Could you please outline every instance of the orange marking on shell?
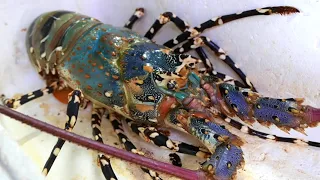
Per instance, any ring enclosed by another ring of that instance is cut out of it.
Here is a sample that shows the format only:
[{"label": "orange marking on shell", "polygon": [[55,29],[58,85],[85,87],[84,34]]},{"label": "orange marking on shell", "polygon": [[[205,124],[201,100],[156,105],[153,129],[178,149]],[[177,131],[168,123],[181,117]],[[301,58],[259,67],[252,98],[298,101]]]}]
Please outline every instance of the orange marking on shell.
[{"label": "orange marking on shell", "polygon": [[92,90],[92,88],[89,84],[87,87],[88,90]]},{"label": "orange marking on shell", "polygon": [[112,78],[116,80],[120,79],[118,78],[120,77],[116,75],[112,75]]},{"label": "orange marking on shell", "polygon": [[150,66],[143,66],[143,68],[145,71],[150,73],[153,72],[153,68]]},{"label": "orange marking on shell", "polygon": [[92,48],[93,47],[89,46],[88,45],[87,50],[91,50]]},{"label": "orange marking on shell", "polygon": [[72,64],[72,68],[75,68],[75,64]]},{"label": "orange marking on shell", "polygon": [[102,71],[103,67],[102,64],[101,66],[100,64],[99,69],[101,69]]},{"label": "orange marking on shell", "polygon": [[72,52],[72,55],[75,56],[77,54],[74,52]]},{"label": "orange marking on shell", "polygon": [[81,47],[77,47],[76,49],[80,51],[81,49]]},{"label": "orange marking on shell", "polygon": [[64,88],[66,89],[58,90],[54,91],[53,94],[56,99],[60,102],[64,104],[68,104],[68,94],[72,92],[74,90],[70,88]]},{"label": "orange marking on shell", "polygon": [[105,72],[105,74],[106,76],[110,76],[110,73],[109,72]]},{"label": "orange marking on shell", "polygon": [[89,74],[85,74],[85,78],[88,79],[90,78],[90,75]]},{"label": "orange marking on shell", "polygon": [[97,86],[101,88],[103,86],[100,82]]},{"label": "orange marking on shell", "polygon": [[138,104],[135,105],[135,106],[137,110],[139,110],[141,112],[145,112],[149,111],[154,110],[154,106],[152,105]]},{"label": "orange marking on shell", "polygon": [[92,66],[96,66],[98,64],[94,62],[93,61]]}]

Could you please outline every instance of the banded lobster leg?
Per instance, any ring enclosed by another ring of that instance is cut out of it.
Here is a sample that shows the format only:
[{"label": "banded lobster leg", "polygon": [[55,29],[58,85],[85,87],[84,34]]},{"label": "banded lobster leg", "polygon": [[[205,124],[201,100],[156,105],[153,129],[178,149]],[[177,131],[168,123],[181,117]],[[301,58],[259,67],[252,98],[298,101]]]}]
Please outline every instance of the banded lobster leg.
[{"label": "banded lobster leg", "polygon": [[188,144],[184,142],[176,141],[171,139],[166,135],[164,134],[155,127],[150,127],[141,126],[128,119],[127,118],[127,122],[133,132],[140,136],[142,138],[149,141],[158,146],[172,151],[195,156],[202,158],[206,158],[211,155],[205,149]]},{"label": "banded lobster leg", "polygon": [[[73,90],[68,96],[68,105],[66,114],[68,119],[65,125],[65,126],[64,130],[68,131],[72,131],[72,130],[76,123],[79,109],[81,102],[83,99],[83,95],[81,91],[79,90]],[[55,160],[62,148],[65,142],[66,141],[60,138],[59,138],[57,142],[53,148],[48,159],[44,165],[42,173],[46,176],[49,172]]]},{"label": "banded lobster leg", "polygon": [[[240,87],[249,88],[253,91],[257,91],[253,85],[245,74],[225,52],[224,50],[208,38],[204,36],[200,36],[189,40],[181,46],[175,49],[174,48],[174,53],[185,53],[190,51],[194,49],[198,52],[199,55],[201,60],[205,62],[206,70],[208,73],[212,73],[213,75],[219,79],[224,82],[231,82]],[[240,78],[244,83],[244,84],[222,73],[214,71],[213,66],[209,60],[206,54],[203,49],[198,48],[204,46],[206,46],[212,50],[216,55],[219,59],[226,63]]]},{"label": "banded lobster leg", "polygon": [[45,95],[50,94],[54,92],[54,90],[58,89],[58,87],[57,82],[56,82],[42,89],[37,90],[27,94],[21,96],[16,98],[8,99],[2,94],[0,98],[0,99],[5,106],[15,109],[31,101],[41,97]]},{"label": "banded lobster leg", "polygon": [[[104,143],[102,137],[100,129],[101,123],[101,119],[104,113],[105,113],[105,109],[103,108],[96,107],[96,106],[97,105],[93,104],[91,119],[92,133],[94,140],[95,140],[101,143]],[[98,159],[101,169],[102,172],[104,176],[107,180],[111,180],[112,179],[116,180],[117,178],[112,168],[112,166],[110,162],[110,156],[99,153],[98,155]]]},{"label": "banded lobster leg", "polygon": [[[112,112],[108,114],[107,119],[109,119],[112,125],[114,130],[116,133],[118,137],[120,142],[123,144],[125,149],[130,152],[141,155],[144,155],[144,152],[141,151],[136,148],[136,147],[125,134],[125,131],[124,133],[122,122],[124,122],[123,117],[119,117],[116,113]],[[157,172],[141,166],[141,170],[146,173],[154,180],[160,180],[162,179]]]},{"label": "banded lobster leg", "polygon": [[[121,143],[123,143],[127,151],[141,155],[143,155],[144,154],[140,151],[136,149],[136,148],[129,139],[124,133],[122,129],[122,125],[115,114],[116,113],[110,113],[106,118],[110,120],[114,130],[116,133]],[[92,124],[91,122],[93,132],[93,136],[95,140],[101,143],[103,143],[103,141],[100,129],[101,125],[101,119],[102,117],[105,113],[105,108],[96,107],[96,105],[95,104],[92,110]],[[98,160],[102,171],[104,175],[107,180],[116,179],[118,179],[117,178],[112,168],[111,162],[110,161],[110,157],[99,152],[98,156]],[[145,172],[153,179],[161,179],[157,173],[147,168],[140,167]]]},{"label": "banded lobster leg", "polygon": [[163,44],[167,47],[172,48],[177,45],[188,39],[194,38],[195,37],[199,35],[206,30],[210,28],[224,24],[238,19],[254,16],[260,15],[285,14],[297,13],[301,11],[293,7],[285,6],[278,6],[276,7],[267,7],[250,10],[245,11],[237,13],[226,15],[218,17],[215,17],[197,26],[186,31],[174,38],[170,40]]},{"label": "banded lobster leg", "polygon": [[[221,60],[227,63],[239,76],[243,81],[245,83],[244,85],[238,81],[231,78],[221,73],[215,72],[214,71],[212,63],[211,63],[206,54],[203,48],[199,45],[194,48],[191,48],[195,49],[200,58],[203,62],[207,70],[205,71],[209,72],[212,72],[223,81],[233,81],[238,85],[242,87],[247,87],[252,89],[255,90],[255,89],[244,73],[238,68],[230,57],[226,55],[224,51],[218,46],[214,43],[210,41],[206,44],[219,58]],[[152,39],[161,28],[166,24],[171,21],[175,26],[179,28],[180,31],[184,32],[188,31],[189,27],[189,25],[183,20],[171,12],[166,12],[162,14],[161,14],[159,18],[156,20],[152,26],[145,35],[146,38]],[[176,49],[174,52],[180,54],[190,51],[191,49],[190,47],[184,47],[184,45],[181,47]],[[180,43],[176,44],[177,45]]]},{"label": "banded lobster leg", "polygon": [[[224,24],[225,23],[233,21],[239,19],[247,17],[255,16],[260,15],[284,14],[298,13],[300,11],[299,10],[293,7],[285,6],[280,6],[276,7],[268,7],[250,10],[233,14],[226,15],[219,17],[215,17],[193,28],[187,30],[182,33],[176,37],[164,43],[165,46],[171,48],[189,39],[190,39],[194,38],[198,36],[207,29]],[[254,91],[254,88],[251,83],[247,82],[246,79],[247,79],[243,72],[238,68],[236,66],[234,63],[227,63],[240,77],[243,81],[247,87],[251,87]],[[197,53],[200,55],[201,59],[208,59],[202,54],[201,49],[197,49]],[[179,51],[181,51],[185,52],[186,51],[180,48]],[[227,56],[223,55],[222,58],[223,58]],[[208,67],[211,64],[207,64]]]}]

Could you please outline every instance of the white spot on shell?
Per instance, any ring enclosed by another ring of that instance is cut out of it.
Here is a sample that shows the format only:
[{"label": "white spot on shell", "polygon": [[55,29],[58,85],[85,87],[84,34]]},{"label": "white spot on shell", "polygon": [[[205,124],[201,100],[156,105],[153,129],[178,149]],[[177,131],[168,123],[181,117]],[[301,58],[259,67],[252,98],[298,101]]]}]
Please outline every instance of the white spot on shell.
[{"label": "white spot on shell", "polygon": [[231,122],[231,119],[229,118],[225,118],[225,121],[229,123]]},{"label": "white spot on shell", "polygon": [[73,128],[76,122],[76,117],[74,116],[72,116],[70,120],[70,124],[71,128]]},{"label": "white spot on shell", "polygon": [[151,28],[150,30],[150,34],[151,32],[153,35],[154,31],[154,28]]},{"label": "white spot on shell", "polygon": [[274,140],[275,138],[275,136],[271,135],[269,135],[265,136],[269,139]]},{"label": "white spot on shell", "polygon": [[226,59],[226,55],[224,54],[222,54],[218,57],[222,60],[225,60]]},{"label": "white spot on shell", "polygon": [[48,38],[49,36],[48,35],[39,42],[41,43],[45,42]]},{"label": "white spot on shell", "polygon": [[29,50],[31,54],[34,52],[34,48],[32,47],[31,46]]},{"label": "white spot on shell", "polygon": [[261,13],[265,13],[271,9],[256,9],[257,12]]},{"label": "white spot on shell", "polygon": [[80,99],[79,96],[76,95],[74,99],[74,103],[80,103]]},{"label": "white spot on shell", "polygon": [[41,58],[42,58],[46,57],[46,52],[45,52],[41,54]]},{"label": "white spot on shell", "polygon": [[167,140],[166,142],[166,146],[171,149],[175,147],[174,146],[171,140]]},{"label": "white spot on shell", "polygon": [[105,91],[105,96],[108,97],[112,97],[113,92],[111,91],[107,91],[106,93]]},{"label": "white spot on shell", "polygon": [[155,138],[160,135],[158,134],[160,133],[155,132],[153,133],[151,133],[150,136],[151,138]]},{"label": "white spot on shell", "polygon": [[249,131],[249,130],[248,126],[242,126],[240,130],[242,131],[240,132],[248,133]]},{"label": "white spot on shell", "polygon": [[101,164],[104,166],[109,165],[108,161],[104,159],[100,159]]},{"label": "white spot on shell", "polygon": [[57,156],[58,156],[59,152],[60,152],[60,148],[55,148],[53,152],[54,155]]},{"label": "white spot on shell", "polygon": [[221,18],[218,20],[218,24],[221,25],[223,24],[223,20]]},{"label": "white spot on shell", "polygon": [[173,39],[173,44],[178,44],[178,42],[176,38]]},{"label": "white spot on shell", "polygon": [[179,50],[180,53],[184,52],[184,48],[181,47]]}]

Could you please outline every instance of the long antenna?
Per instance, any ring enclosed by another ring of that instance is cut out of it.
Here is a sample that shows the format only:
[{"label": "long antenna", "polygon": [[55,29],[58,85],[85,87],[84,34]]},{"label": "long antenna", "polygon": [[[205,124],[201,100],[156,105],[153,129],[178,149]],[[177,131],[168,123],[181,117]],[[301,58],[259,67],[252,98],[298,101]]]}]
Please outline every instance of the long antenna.
[{"label": "long antenna", "polygon": [[205,175],[204,171],[198,170],[190,170],[174,166],[170,164],[158,161],[139,155],[128,152],[124,150],[113,147],[76,134],[71,132],[66,131],[49,124],[36,119],[13,110],[2,105],[0,105],[0,113],[4,114],[16,120],[47,133],[84,147],[116,157],[145,167],[150,168],[154,170],[172,175],[184,179],[192,180],[201,179],[207,179],[206,175]]}]

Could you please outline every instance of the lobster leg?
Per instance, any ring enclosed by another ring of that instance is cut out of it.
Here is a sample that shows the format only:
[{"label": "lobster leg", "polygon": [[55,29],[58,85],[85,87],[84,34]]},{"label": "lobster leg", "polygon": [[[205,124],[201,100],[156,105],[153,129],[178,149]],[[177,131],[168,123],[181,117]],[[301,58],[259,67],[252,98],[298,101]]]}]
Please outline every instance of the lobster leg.
[{"label": "lobster leg", "polygon": [[260,15],[284,14],[286,14],[297,13],[301,11],[293,7],[285,6],[279,6],[277,7],[267,7],[256,9],[241,12],[233,14],[226,15],[219,17],[215,17],[197,26],[186,31],[174,38],[164,43],[165,46],[171,48],[184,41],[188,39],[194,38],[206,30],[213,27],[217,26],[239,19],[247,17],[255,16]]},{"label": "lobster leg", "polygon": [[[67,112],[68,121],[66,122],[64,130],[68,131],[72,131],[72,130],[76,123],[79,109],[83,96],[82,92],[79,90],[73,90],[69,95],[69,99],[68,103]],[[61,149],[65,142],[66,141],[60,138],[59,138],[57,142],[53,148],[48,159],[44,165],[42,173],[46,176],[49,172],[53,164]]]},{"label": "lobster leg", "polygon": [[[160,16],[149,29],[147,33],[145,35],[148,39],[152,39],[161,28],[170,21],[174,23],[175,26],[179,28],[179,30],[183,32],[189,29],[189,25],[183,20],[171,12],[166,12],[160,15]],[[201,46],[203,45],[197,45],[202,42],[194,40],[194,44],[192,40],[191,39],[189,43],[185,43],[182,47],[176,49],[174,52],[179,54],[187,52],[193,49],[195,49],[200,58],[204,63],[207,69],[207,72],[211,72],[211,71],[221,79],[224,81],[226,80],[230,80],[230,78],[224,74],[213,71],[212,63],[209,60],[202,47]],[[225,54],[225,53],[221,48],[211,41],[210,40],[205,42],[207,46],[217,54],[219,58],[225,62],[238,74],[245,84],[245,86],[241,83],[238,81],[234,80],[235,83],[243,87],[247,87],[252,88],[254,91],[255,89],[252,84],[245,75],[235,64],[231,58]],[[205,40],[207,40],[206,37]]]},{"label": "lobster leg", "polygon": [[[95,140],[101,143],[103,143],[103,140],[101,136],[100,125],[101,127],[101,118],[103,115],[105,111],[105,109],[103,108],[99,108],[94,105],[92,111],[91,120],[92,131],[93,129],[92,134]],[[98,156],[98,161],[99,161],[102,172],[107,180],[113,179],[117,179],[117,178],[112,168],[110,161],[110,157],[105,155],[101,153],[99,153]]]},{"label": "lobster leg", "polygon": [[27,103],[33,100],[48,94],[53,93],[53,92],[57,87],[57,83],[53,83],[49,86],[45,87],[45,88],[34,91],[28,94],[23,95],[17,98],[10,99],[6,99],[4,95],[2,94],[0,98],[0,99],[4,105],[10,108],[16,109],[17,108],[22,105]]},{"label": "lobster leg", "polygon": [[[206,46],[210,48],[217,56],[218,58],[224,62],[234,71],[238,74],[241,79],[245,84],[245,87],[248,88],[252,89],[253,91],[257,91],[256,90],[250,81],[245,74],[225,52],[225,51],[216,44],[209,39],[209,38],[203,36],[199,36],[189,40],[181,46],[180,47],[175,49],[174,52],[177,53],[184,53],[189,51],[193,49],[196,49],[202,46]],[[208,67],[210,72],[212,71],[214,75],[218,75],[218,73],[214,71],[212,66],[205,54],[202,54],[201,50],[196,50],[203,55],[199,56],[206,59],[206,63]],[[222,77],[224,82],[230,79],[226,76],[223,78],[222,73],[219,73],[219,76]],[[235,83],[238,84],[240,83]]]},{"label": "lobster leg", "polygon": [[166,24],[171,21],[172,22],[174,23],[176,27],[178,27],[183,33],[187,28],[188,30],[189,26],[186,21],[183,20],[171,12],[164,12],[166,13],[162,13],[160,16],[153,24],[149,29],[145,35],[145,37],[149,39],[153,39],[153,38],[160,29]]},{"label": "lobster leg", "polygon": [[128,124],[134,133],[135,133],[141,137],[145,140],[151,141],[154,144],[160,147],[164,148],[177,152],[191,155],[203,158],[206,158],[211,155],[207,151],[202,149],[203,148],[198,147],[182,142],[172,140],[168,137],[162,133],[157,130],[157,128],[153,127],[146,127],[140,126],[132,121],[131,120],[127,120]]},{"label": "lobster leg", "polygon": [[320,143],[319,142],[307,141],[294,138],[280,137],[275,135],[269,134],[255,130],[246,125],[244,125],[241,123],[222,114],[221,113],[221,118],[228,123],[228,124],[244,133],[254,136],[256,136],[262,139],[266,139],[275,141],[280,142],[284,142],[291,143],[302,144],[299,142],[304,142],[310,146],[319,147],[320,147]]},{"label": "lobster leg", "polygon": [[[138,150],[135,146],[125,134],[123,129],[121,120],[117,116],[116,114],[112,112],[108,115],[114,130],[116,133],[118,137],[120,142],[122,142],[126,150],[133,153],[141,155],[145,155],[144,154],[143,152]],[[158,173],[154,171],[147,168],[141,166],[140,168],[152,178],[152,179],[157,180],[161,180],[161,178]]]},{"label": "lobster leg", "polygon": [[141,18],[144,14],[144,9],[142,8],[136,8],[135,12],[134,13],[130,18],[127,23],[126,23],[124,27],[130,29],[132,29],[133,26],[136,21]]}]

